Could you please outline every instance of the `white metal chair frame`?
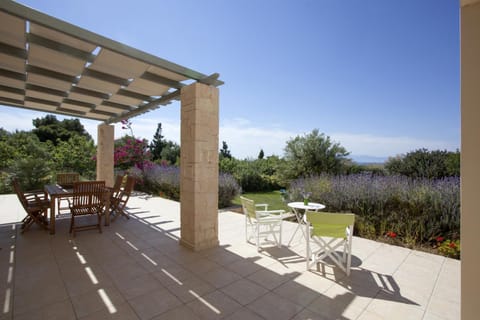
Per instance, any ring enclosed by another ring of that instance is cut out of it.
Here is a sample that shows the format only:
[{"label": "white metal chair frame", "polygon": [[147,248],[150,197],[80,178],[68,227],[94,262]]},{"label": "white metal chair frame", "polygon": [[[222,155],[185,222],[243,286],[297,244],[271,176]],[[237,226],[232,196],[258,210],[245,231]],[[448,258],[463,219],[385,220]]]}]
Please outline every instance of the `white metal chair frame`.
[{"label": "white metal chair frame", "polygon": [[[308,271],[313,266],[320,262],[325,262],[324,259],[328,257],[340,268],[348,275],[350,275],[352,242],[355,215],[350,213],[330,213],[326,212],[306,211],[305,218],[308,225],[307,230],[306,253],[306,266]],[[313,252],[310,242],[313,240],[319,248]],[[335,250],[343,245],[343,254],[339,254]]]},{"label": "white metal chair frame", "polygon": [[[246,235],[246,241],[250,242],[251,238],[255,236],[255,242],[258,252],[260,249],[260,237],[264,235],[266,240],[270,234],[272,235],[278,247],[281,247],[282,233],[282,226],[284,210],[268,210],[268,204],[255,204],[254,201],[241,196],[242,206],[246,219],[245,229]],[[258,210],[258,208],[263,208],[262,210]],[[249,233],[249,227],[251,230]]]}]

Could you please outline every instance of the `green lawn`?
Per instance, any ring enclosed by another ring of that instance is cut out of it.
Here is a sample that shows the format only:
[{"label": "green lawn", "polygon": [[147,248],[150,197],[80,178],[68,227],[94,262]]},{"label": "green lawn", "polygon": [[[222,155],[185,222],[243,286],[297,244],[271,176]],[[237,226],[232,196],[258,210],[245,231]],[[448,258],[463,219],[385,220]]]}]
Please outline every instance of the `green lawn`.
[{"label": "green lawn", "polygon": [[[265,203],[269,205],[268,208],[270,210],[281,210],[290,211],[286,204],[283,202],[282,197],[280,191],[273,191],[271,192],[267,192],[245,193],[241,195],[245,197],[254,200],[256,204]],[[236,205],[241,205],[240,196],[237,196],[232,202]]]}]

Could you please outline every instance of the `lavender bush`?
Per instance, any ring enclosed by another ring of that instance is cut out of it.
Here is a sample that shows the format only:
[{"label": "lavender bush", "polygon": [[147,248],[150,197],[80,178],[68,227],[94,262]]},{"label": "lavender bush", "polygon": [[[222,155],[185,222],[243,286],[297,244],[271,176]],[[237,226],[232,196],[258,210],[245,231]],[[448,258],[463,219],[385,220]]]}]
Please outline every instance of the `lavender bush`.
[{"label": "lavender bush", "polygon": [[335,211],[352,212],[356,214],[356,233],[363,237],[374,239],[394,231],[407,247],[432,241],[439,235],[453,239],[459,238],[460,228],[460,178],[452,177],[434,180],[424,179],[413,179],[403,176],[379,176],[366,173],[359,174],[334,176],[326,175],[297,180],[292,183],[288,191],[291,200],[300,201],[302,192],[311,192],[311,200],[327,205],[326,211]]},{"label": "lavender bush", "polygon": [[[173,200],[180,201],[180,168],[176,166],[162,165],[158,165],[154,164],[143,169],[142,171],[137,168],[132,168],[129,173],[136,176],[139,182],[138,185],[139,189],[146,192],[166,197]],[[220,208],[229,206],[236,195],[240,193],[240,186],[231,174],[220,174],[219,176],[219,196],[218,203]]]}]

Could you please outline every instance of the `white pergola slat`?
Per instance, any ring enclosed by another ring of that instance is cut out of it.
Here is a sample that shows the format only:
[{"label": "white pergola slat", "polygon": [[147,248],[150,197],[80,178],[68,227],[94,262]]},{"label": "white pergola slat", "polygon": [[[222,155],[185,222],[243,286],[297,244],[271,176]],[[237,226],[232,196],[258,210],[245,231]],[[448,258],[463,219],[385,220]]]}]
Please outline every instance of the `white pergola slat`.
[{"label": "white pergola slat", "polygon": [[141,114],[179,99],[181,88],[196,81],[215,86],[223,84],[216,73],[209,77],[201,73],[173,63],[104,37],[11,1],[0,1],[0,105],[10,106],[97,120],[112,123]]}]

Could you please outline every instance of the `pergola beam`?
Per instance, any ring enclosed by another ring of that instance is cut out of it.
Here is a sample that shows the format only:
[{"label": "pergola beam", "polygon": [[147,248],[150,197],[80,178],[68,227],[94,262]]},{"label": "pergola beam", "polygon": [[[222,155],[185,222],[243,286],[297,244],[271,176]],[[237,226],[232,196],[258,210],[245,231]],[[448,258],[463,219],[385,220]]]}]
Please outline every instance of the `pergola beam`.
[{"label": "pergola beam", "polygon": [[[0,9],[4,11],[20,17],[63,33],[87,42],[94,44],[101,44],[101,46],[115,52],[129,56],[149,64],[160,66],[162,68],[191,79],[200,80],[206,77],[204,74],[198,72],[147,53],[92,32],[61,20],[11,1],[0,1]],[[219,86],[224,83],[221,81],[217,80],[214,85]]]}]

